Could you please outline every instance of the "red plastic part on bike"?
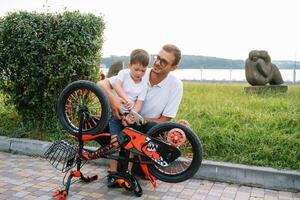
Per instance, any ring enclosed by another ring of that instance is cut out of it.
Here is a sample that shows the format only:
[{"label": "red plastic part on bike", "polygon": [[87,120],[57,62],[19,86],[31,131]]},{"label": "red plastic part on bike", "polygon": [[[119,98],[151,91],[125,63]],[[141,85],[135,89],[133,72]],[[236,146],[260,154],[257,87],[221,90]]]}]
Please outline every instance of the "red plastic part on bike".
[{"label": "red plastic part on bike", "polygon": [[147,136],[139,133],[134,130],[133,130],[129,128],[125,128],[125,129],[121,130],[131,138],[130,142],[124,147],[127,150],[131,150],[129,149],[135,148],[140,152],[142,152],[147,156],[156,160],[160,160],[160,156],[161,157],[156,151],[148,151],[147,149],[147,145],[144,144],[147,142]]},{"label": "red plastic part on bike", "polygon": [[58,200],[66,200],[66,199],[68,195],[68,193],[67,192],[63,190],[63,191],[58,190],[54,192],[53,197],[54,198]]},{"label": "red plastic part on bike", "polygon": [[174,128],[170,130],[167,135],[167,142],[176,147],[178,147],[184,144],[186,140],[186,136],[184,132],[184,131],[180,130],[182,129],[176,128]]},{"label": "red plastic part on bike", "polygon": [[[82,140],[85,141],[90,141],[96,139],[100,137],[104,137],[111,136],[111,134],[109,133],[98,133],[100,134],[92,135],[82,135]],[[70,134],[69,136],[72,138],[77,139],[77,137],[73,135]]]},{"label": "red plastic part on bike", "polygon": [[[151,175],[148,169],[148,166],[145,164],[140,164],[142,170],[145,175],[149,180],[154,188],[154,190],[157,186],[157,183],[155,177]],[[142,160],[140,154],[138,157],[141,162]]]}]

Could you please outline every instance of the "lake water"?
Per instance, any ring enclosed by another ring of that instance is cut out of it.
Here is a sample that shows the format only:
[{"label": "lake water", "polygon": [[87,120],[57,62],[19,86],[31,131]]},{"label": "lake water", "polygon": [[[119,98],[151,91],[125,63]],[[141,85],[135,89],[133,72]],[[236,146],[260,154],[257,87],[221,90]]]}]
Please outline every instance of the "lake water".
[{"label": "lake water", "polygon": [[[239,81],[246,82],[245,71],[244,69],[178,69],[173,72],[170,73],[172,73],[178,78],[182,80],[204,81]],[[280,72],[285,83],[286,82],[293,82],[294,72],[294,70],[290,69],[281,69]],[[295,78],[296,82],[300,83],[300,69],[296,70],[296,74]],[[108,69],[103,69],[104,73],[107,73]]]}]

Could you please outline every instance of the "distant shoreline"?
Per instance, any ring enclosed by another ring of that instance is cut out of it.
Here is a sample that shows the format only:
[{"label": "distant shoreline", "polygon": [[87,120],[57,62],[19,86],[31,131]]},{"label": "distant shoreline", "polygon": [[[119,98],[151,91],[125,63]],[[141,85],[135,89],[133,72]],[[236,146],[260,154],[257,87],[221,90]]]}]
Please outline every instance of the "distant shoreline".
[{"label": "distant shoreline", "polygon": [[[182,58],[178,68],[181,69],[244,69],[245,67],[245,61],[248,55],[246,55],[245,59],[230,59],[214,57],[210,56],[192,55],[182,55]],[[286,69],[293,70],[294,68],[299,69],[300,69],[300,61],[298,60],[272,60],[272,63],[276,65],[279,69]],[[126,66],[128,62],[129,58],[128,56],[109,56],[111,57],[106,57],[102,58],[102,65],[105,65],[106,67],[110,67],[114,62],[119,61],[123,61],[124,65]],[[153,61],[153,57],[151,60]]]},{"label": "distant shoreline", "polygon": [[[199,83],[218,83],[222,84],[235,83],[241,83],[250,85],[247,81],[243,81],[231,80],[233,81],[227,80],[192,80],[182,79],[183,82],[192,83],[190,82]],[[299,81],[294,83],[291,81],[285,81],[287,82],[283,82],[285,83],[281,85],[300,85],[300,82]]]}]

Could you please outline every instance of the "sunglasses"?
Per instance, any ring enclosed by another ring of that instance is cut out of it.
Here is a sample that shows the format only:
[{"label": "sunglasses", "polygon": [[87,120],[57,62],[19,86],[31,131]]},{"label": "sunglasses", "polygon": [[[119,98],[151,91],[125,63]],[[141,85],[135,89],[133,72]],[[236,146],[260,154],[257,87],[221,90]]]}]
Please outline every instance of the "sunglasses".
[{"label": "sunglasses", "polygon": [[154,62],[160,61],[159,62],[162,67],[167,67],[165,66],[169,65],[169,62],[166,60],[157,55],[158,56],[154,56],[155,61]]}]

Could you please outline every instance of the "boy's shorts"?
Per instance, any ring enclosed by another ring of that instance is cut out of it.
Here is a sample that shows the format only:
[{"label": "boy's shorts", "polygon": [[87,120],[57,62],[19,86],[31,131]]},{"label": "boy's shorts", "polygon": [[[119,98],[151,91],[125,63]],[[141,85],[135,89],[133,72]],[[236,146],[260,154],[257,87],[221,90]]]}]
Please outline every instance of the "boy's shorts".
[{"label": "boy's shorts", "polygon": [[[122,126],[122,121],[118,119],[115,119],[113,115],[111,113],[109,123],[108,122],[109,127],[109,131],[111,135],[119,135],[120,133],[124,128],[123,124]],[[145,134],[153,127],[159,123],[153,122],[148,122],[145,124],[140,126],[135,124],[129,126],[132,128]]]},{"label": "boy's shorts", "polygon": [[112,135],[119,135],[123,128],[123,127],[122,123],[120,119],[115,119],[113,115],[111,113],[110,117],[108,125],[109,125],[109,133]]}]

